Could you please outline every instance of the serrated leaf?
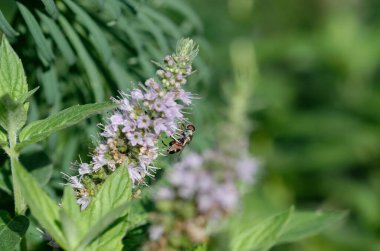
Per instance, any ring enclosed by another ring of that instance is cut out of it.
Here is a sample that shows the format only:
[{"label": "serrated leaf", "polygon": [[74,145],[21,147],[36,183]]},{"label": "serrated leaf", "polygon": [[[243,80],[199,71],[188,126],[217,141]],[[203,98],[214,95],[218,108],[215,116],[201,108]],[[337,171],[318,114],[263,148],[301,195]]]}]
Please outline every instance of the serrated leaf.
[{"label": "serrated leaf", "polygon": [[37,21],[31,12],[23,5],[19,3],[17,3],[18,7],[23,18],[31,34],[35,41],[36,47],[37,45],[37,50],[44,64],[47,65],[54,59],[54,55],[51,49],[47,40],[43,34],[42,30]]},{"label": "serrated leaf", "polygon": [[7,131],[10,132],[10,131],[15,132],[19,130],[25,123],[27,118],[27,113],[24,108],[24,104],[16,102],[7,94],[1,97],[0,98],[0,126]]},{"label": "serrated leaf", "polygon": [[52,37],[58,48],[69,65],[73,65],[76,61],[76,57],[69,43],[59,27],[54,20],[53,20],[47,16],[39,12],[38,13],[39,17],[41,18],[42,22],[50,32],[50,34]]},{"label": "serrated leaf", "polygon": [[90,34],[90,40],[91,42],[97,50],[106,64],[108,63],[112,56],[112,54],[110,46],[106,39],[106,37],[99,27],[91,17],[79,6],[74,2],[70,0],[64,0],[64,1],[69,8],[75,13],[78,20],[89,32]]},{"label": "serrated leaf", "polygon": [[13,29],[4,16],[1,10],[0,11],[0,29],[8,38],[9,39],[13,40],[14,39],[19,35],[19,33]]},{"label": "serrated leaf", "polygon": [[55,4],[53,0],[41,0],[43,3],[48,14],[51,16],[55,19],[57,19],[59,15],[59,12],[56,5]]},{"label": "serrated leaf", "polygon": [[[127,223],[124,217],[127,214],[131,197],[131,182],[128,173],[128,168],[124,166],[120,166],[106,181],[103,185],[101,189],[85,211],[82,214],[86,221],[86,225],[91,229],[97,228],[98,230],[91,231],[81,242],[82,247],[86,246],[89,241],[93,241],[88,248],[88,250],[119,250],[119,247],[122,247],[122,239],[125,233],[127,227]],[[106,229],[110,226],[104,223],[114,221],[119,218],[118,224],[114,224],[110,229]],[[100,219],[99,222],[94,223],[94,219]],[[100,237],[96,237],[101,233]]]},{"label": "serrated leaf", "polygon": [[8,93],[13,100],[18,100],[22,96],[27,93],[28,89],[27,83],[23,67],[21,61],[17,55],[9,44],[5,36],[3,36],[1,45],[0,50],[0,97]]},{"label": "serrated leaf", "polygon": [[21,184],[20,188],[23,195],[33,215],[41,225],[63,249],[68,249],[69,246],[60,228],[59,223],[59,208],[57,204],[44,192],[36,181],[24,168],[19,161],[15,160],[14,163],[14,174],[19,184]]},{"label": "serrated leaf", "polygon": [[7,211],[0,210],[0,250],[5,251],[13,251],[18,245],[25,234],[29,226],[29,221],[27,217],[20,215],[12,219]]},{"label": "serrated leaf", "polygon": [[101,81],[101,77],[97,69],[96,65],[88,53],[87,50],[81,41],[79,37],[65,18],[61,14],[59,21],[69,39],[73,45],[85,70],[87,73],[89,80],[91,86],[95,95],[95,99],[99,102],[104,100],[104,92]]},{"label": "serrated leaf", "polygon": [[231,244],[232,250],[236,251],[259,250],[267,250],[276,243],[277,238],[280,236],[284,228],[288,222],[292,214],[294,209],[290,207],[290,209],[284,212],[266,219],[253,225],[251,228],[245,230],[238,234],[232,239]]},{"label": "serrated leaf", "polygon": [[343,212],[295,212],[291,217],[288,224],[279,238],[278,237],[277,243],[290,242],[296,241],[318,233],[329,227],[342,221],[346,217],[347,213]]},{"label": "serrated leaf", "polygon": [[21,149],[27,145],[40,141],[44,139],[53,133],[66,128],[74,125],[87,118],[92,115],[106,111],[116,107],[115,103],[106,103],[97,103],[93,104],[79,105],[68,108],[53,115],[45,119],[33,122],[28,125],[21,131],[19,136],[20,142],[17,146],[17,149]]}]

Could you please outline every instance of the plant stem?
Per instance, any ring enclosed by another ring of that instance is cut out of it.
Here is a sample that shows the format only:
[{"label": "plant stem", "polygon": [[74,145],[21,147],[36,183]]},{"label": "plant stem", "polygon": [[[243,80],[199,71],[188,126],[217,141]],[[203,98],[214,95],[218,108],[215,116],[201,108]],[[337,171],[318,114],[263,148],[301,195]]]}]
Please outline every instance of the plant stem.
[{"label": "plant stem", "polygon": [[16,214],[21,215],[25,214],[26,208],[26,204],[24,199],[21,193],[20,186],[20,185],[14,173],[15,165],[19,164],[18,156],[19,156],[18,152],[16,152],[15,148],[17,140],[16,130],[9,130],[9,154],[11,161],[12,180],[15,205],[15,210]]},{"label": "plant stem", "polygon": [[20,251],[27,251],[27,246],[26,239],[27,238],[23,237],[20,243]]}]

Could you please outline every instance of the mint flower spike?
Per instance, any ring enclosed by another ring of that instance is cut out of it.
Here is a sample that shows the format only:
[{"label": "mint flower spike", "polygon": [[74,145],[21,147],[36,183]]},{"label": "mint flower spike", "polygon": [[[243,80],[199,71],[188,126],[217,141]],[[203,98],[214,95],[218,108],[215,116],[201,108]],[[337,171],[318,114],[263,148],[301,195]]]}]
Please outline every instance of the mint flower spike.
[{"label": "mint flower spike", "polygon": [[207,224],[219,224],[221,219],[226,217],[237,209],[240,199],[239,184],[249,184],[255,181],[257,172],[259,168],[259,162],[254,158],[243,152],[237,156],[230,156],[219,149],[206,151],[204,154],[191,153],[186,156],[171,169],[166,174],[167,182],[156,189],[154,197],[157,210],[151,214],[151,225],[149,229],[149,240],[146,246],[146,250],[180,250],[185,249],[185,246],[173,246],[173,239],[183,239],[193,243],[199,244],[207,242],[209,234],[206,230]]},{"label": "mint flower spike", "polygon": [[179,40],[177,44],[175,57],[174,57],[176,61],[180,61],[188,63],[191,63],[197,55],[199,51],[199,47],[198,46],[192,39],[187,38]]},{"label": "mint flower spike", "polygon": [[91,155],[91,163],[76,163],[72,164],[78,169],[78,175],[66,178],[77,194],[77,201],[83,211],[88,205],[108,176],[118,168],[127,168],[134,187],[145,184],[145,176],[154,177],[155,169],[154,162],[156,158],[164,152],[158,145],[162,137],[175,137],[179,130],[180,125],[187,121],[184,110],[187,106],[191,105],[194,95],[182,88],[187,82],[187,77],[193,73],[191,63],[198,52],[198,47],[192,39],[182,39],[177,44],[176,53],[165,57],[162,64],[156,64],[161,68],[156,71],[157,79],[149,78],[143,83],[136,84],[132,90],[125,92],[120,91],[120,96],[111,99],[118,104],[118,108],[106,119],[104,124],[98,126],[103,130],[100,134],[101,138]]}]

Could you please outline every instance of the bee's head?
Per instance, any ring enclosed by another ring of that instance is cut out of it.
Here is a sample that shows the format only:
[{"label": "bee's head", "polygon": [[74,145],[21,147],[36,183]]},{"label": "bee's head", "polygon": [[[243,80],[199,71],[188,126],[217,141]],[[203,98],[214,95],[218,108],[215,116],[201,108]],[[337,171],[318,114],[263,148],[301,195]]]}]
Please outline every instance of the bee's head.
[{"label": "bee's head", "polygon": [[186,127],[188,130],[195,131],[195,126],[191,124],[188,124]]}]

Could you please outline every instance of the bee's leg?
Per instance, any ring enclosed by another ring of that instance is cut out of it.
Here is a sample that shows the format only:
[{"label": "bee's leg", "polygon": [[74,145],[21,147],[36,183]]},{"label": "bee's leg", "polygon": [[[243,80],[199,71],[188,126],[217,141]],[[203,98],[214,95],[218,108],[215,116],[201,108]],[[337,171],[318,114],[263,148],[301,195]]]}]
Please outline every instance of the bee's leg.
[{"label": "bee's leg", "polygon": [[168,147],[168,145],[162,140],[161,139],[162,144],[166,147]]}]

